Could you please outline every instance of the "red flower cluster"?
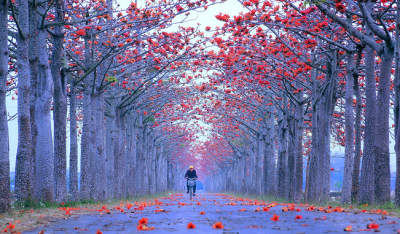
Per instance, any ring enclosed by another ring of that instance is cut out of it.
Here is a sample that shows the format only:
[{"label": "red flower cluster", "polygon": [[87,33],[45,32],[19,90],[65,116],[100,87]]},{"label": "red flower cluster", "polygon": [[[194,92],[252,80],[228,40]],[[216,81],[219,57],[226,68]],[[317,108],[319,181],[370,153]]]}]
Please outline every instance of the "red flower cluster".
[{"label": "red flower cluster", "polygon": [[346,12],[346,7],[343,5],[342,0],[335,0],[335,7],[338,11],[342,13]]}]

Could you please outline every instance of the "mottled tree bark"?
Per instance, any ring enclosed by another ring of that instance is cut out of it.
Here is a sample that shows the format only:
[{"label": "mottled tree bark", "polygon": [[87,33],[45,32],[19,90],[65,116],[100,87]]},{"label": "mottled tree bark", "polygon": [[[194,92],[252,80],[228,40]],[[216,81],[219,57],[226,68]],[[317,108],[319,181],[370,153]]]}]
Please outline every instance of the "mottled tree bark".
[{"label": "mottled tree bark", "polygon": [[125,121],[124,110],[120,108],[117,108],[116,113],[116,117],[117,121],[115,126],[116,128],[114,151],[115,157],[115,168],[116,182],[117,186],[115,194],[117,198],[121,198],[126,197],[126,183],[125,179],[126,175],[126,161],[125,142],[126,136],[125,138],[126,130],[125,132],[126,126]]},{"label": "mottled tree bark", "polygon": [[360,174],[361,156],[362,152],[361,151],[361,132],[362,110],[362,99],[360,89],[358,86],[358,75],[357,75],[355,76],[354,77],[354,94],[356,97],[356,115],[354,123],[355,133],[354,159],[353,174],[351,194],[351,198],[353,201],[357,201],[359,188],[360,188]]},{"label": "mottled tree bark", "polygon": [[115,169],[114,160],[115,162],[114,153],[114,143],[115,145],[114,138],[115,138],[114,133],[115,128],[114,123],[114,119],[116,116],[116,106],[115,104],[116,100],[112,98],[108,99],[108,101],[110,104],[109,109],[109,113],[106,117],[106,160],[107,182],[107,198],[109,199],[114,197],[115,188],[115,178],[114,167]]},{"label": "mottled tree bark", "polygon": [[160,145],[156,146],[156,157],[155,172],[156,170],[157,174],[155,174],[155,188],[156,188],[155,192],[158,193],[162,192],[163,189],[162,189],[163,171],[163,157],[161,149],[162,142]]},{"label": "mottled tree bark", "polygon": [[400,124],[400,35],[400,10],[397,11],[396,28],[395,35],[397,35],[395,39],[395,66],[396,70],[394,83],[395,93],[395,105],[394,109],[395,123],[395,141],[396,163],[396,179],[395,186],[396,184],[395,193],[395,204],[400,207],[400,132],[399,128]]},{"label": "mottled tree bark", "polygon": [[269,160],[269,169],[268,178],[267,193],[271,195],[276,196],[276,190],[277,186],[276,179],[276,156],[275,131],[275,118],[274,113],[275,109],[272,105],[270,108],[269,127],[269,147],[268,145],[269,151],[268,149],[269,155],[268,154]]},{"label": "mottled tree bark", "polygon": [[[67,171],[66,162],[66,138],[67,134],[66,130],[67,104],[67,81],[64,72],[61,71],[62,65],[63,39],[64,39],[63,32],[63,26],[57,25],[54,29],[52,36],[53,43],[53,47],[51,61],[51,71],[54,83],[53,108],[54,138],[54,179],[55,201],[59,203],[64,202],[67,198],[67,180],[66,169]],[[64,20],[64,15],[63,2],[59,0],[55,3],[55,22],[62,23]]]},{"label": "mottled tree bark", "polygon": [[95,136],[95,147],[94,162],[97,162],[94,166],[94,199],[100,201],[106,200],[107,183],[104,183],[107,179],[105,144],[105,129],[104,131],[105,126],[104,107],[105,103],[104,102],[104,92],[99,89],[95,97],[96,100],[94,112],[96,133]]},{"label": "mottled tree bark", "polygon": [[[359,189],[360,167],[362,151],[361,152],[362,131],[361,133],[362,111],[362,99],[358,81],[358,74],[356,69],[355,69],[353,73],[354,84],[353,88],[354,90],[354,94],[356,98],[356,114],[354,123],[355,133],[355,143],[354,162],[352,178],[352,193],[351,197],[352,201],[357,201]],[[357,69],[360,62],[362,53],[362,48],[360,47],[358,51],[356,66]]]},{"label": "mottled tree bark", "polygon": [[8,0],[1,0],[0,3],[0,134],[8,137],[1,137],[0,140],[0,191],[3,191],[0,194],[0,213],[11,211],[10,189],[10,172],[9,151],[8,124],[6,102],[6,93],[8,70],[8,64],[9,56],[7,35],[8,37],[8,31],[7,27],[8,23]]},{"label": "mottled tree bark", "polygon": [[319,199],[326,202],[330,197],[330,134],[331,122],[332,118],[333,106],[334,108],[333,94],[335,85],[335,81],[337,73],[336,66],[336,55],[334,52],[332,56],[333,57],[332,61],[327,62],[327,67],[328,71],[325,77],[325,84],[327,87],[321,95],[321,99],[318,116],[319,130],[319,136],[318,143],[319,141],[320,159],[320,165],[321,165],[319,169],[321,173],[318,186],[320,190],[320,195]]},{"label": "mottled tree bark", "polygon": [[[377,37],[385,41],[382,44],[375,46],[375,50],[379,51],[380,62],[379,77],[379,83],[376,104],[376,116],[374,140],[374,157],[373,161],[374,165],[374,182],[375,202],[386,202],[390,201],[390,164],[389,141],[389,116],[390,96],[391,90],[390,90],[394,52],[393,40],[388,33],[383,30],[374,22],[375,20],[371,17],[375,6],[375,1],[369,1],[366,3],[359,3],[359,6],[368,27],[374,34]],[[367,35],[368,37],[359,39],[370,39],[374,35]]]},{"label": "mottled tree bark", "polygon": [[247,189],[247,193],[249,194],[253,194],[253,190],[254,182],[253,183],[254,175],[254,151],[250,143],[248,147],[247,148],[248,153],[249,151],[249,156],[247,162],[247,172],[248,178]]},{"label": "mottled tree bark", "polygon": [[30,36],[29,45],[29,52],[30,74],[31,74],[30,79],[30,113],[31,135],[32,144],[31,149],[31,155],[32,174],[34,175],[32,178],[32,184],[35,184],[35,173],[36,175],[35,168],[36,168],[35,163],[36,151],[37,133],[37,129],[35,119],[35,108],[37,92],[38,67],[38,47],[39,49],[38,40],[38,22],[37,1],[29,1],[29,20],[30,18],[29,25]]},{"label": "mottled tree bark", "polygon": [[[141,183],[142,183],[143,191],[144,194],[149,194],[150,190],[150,174],[149,176],[150,169],[149,164],[150,158],[148,152],[148,148],[146,143],[148,142],[148,128],[147,124],[144,123],[143,129],[142,142],[141,141],[143,154],[142,155],[142,164],[141,164],[144,176],[144,177]],[[179,183],[179,176],[175,176],[176,181],[176,185],[180,184]]]},{"label": "mottled tree bark", "polygon": [[122,162],[121,155],[120,151],[122,150],[120,147],[120,134],[119,132],[121,128],[120,127],[120,117],[119,119],[120,112],[118,108],[116,108],[115,112],[114,125],[114,129],[113,133],[114,139],[114,187],[114,195],[117,199],[122,197],[121,190],[121,185],[122,181],[118,180],[122,177],[121,165],[120,165]]},{"label": "mottled tree bark", "polygon": [[38,33],[39,55],[39,68],[36,105],[35,110],[35,119],[38,132],[37,141],[41,143],[36,145],[36,182],[34,187],[35,193],[35,199],[39,201],[53,202],[54,196],[54,159],[53,144],[51,122],[51,107],[53,94],[54,90],[53,81],[50,68],[47,47],[47,31],[43,28],[39,28]]},{"label": "mottled tree bark", "polygon": [[263,176],[264,172],[263,173],[263,168],[264,162],[263,164],[263,159],[265,144],[265,133],[261,132],[258,138],[257,139],[257,148],[258,148],[257,152],[256,171],[256,194],[260,195],[263,194],[262,187]]},{"label": "mottled tree bark", "polygon": [[[91,145],[90,143],[92,123],[93,118],[92,115],[92,104],[91,95],[93,87],[92,88],[93,78],[94,80],[93,74],[89,74],[84,81],[84,92],[83,122],[82,132],[81,139],[81,161],[80,168],[81,166],[80,183],[80,200],[90,200],[91,176],[91,164],[90,160],[92,159],[91,154]],[[89,35],[85,35],[85,64],[87,69],[89,69],[91,65],[92,58],[91,51],[91,47],[89,43],[90,37]]]},{"label": "mottled tree bark", "polygon": [[[168,160],[167,177],[167,186],[168,190],[172,190],[173,188],[173,178],[172,169],[173,167],[170,161],[171,160]],[[138,145],[137,149],[139,147]]]},{"label": "mottled tree bark", "polygon": [[[278,192],[277,190],[278,197],[286,197],[287,190],[288,186],[286,183],[287,158],[287,114],[285,113],[280,112],[280,116],[278,122],[279,135],[278,136],[278,171],[277,176],[278,188],[277,186]],[[286,107],[287,105],[286,96],[284,97],[283,106]]]},{"label": "mottled tree bark", "polygon": [[311,134],[312,132],[312,138],[309,167],[308,170],[309,176],[307,196],[307,201],[315,201],[319,196],[318,183],[319,169],[319,164],[318,141],[318,112],[317,108],[318,104],[317,93],[317,83],[316,81],[317,73],[316,69],[312,69],[311,73],[312,83],[312,129]]},{"label": "mottled tree bark", "polygon": [[127,127],[126,131],[127,145],[126,153],[127,157],[127,175],[126,179],[127,185],[127,197],[132,197],[134,192],[133,187],[134,189],[133,182],[133,177],[134,179],[133,172],[134,174],[133,165],[133,140],[134,142],[133,135],[133,120],[134,120],[131,113],[128,114],[127,123]]},{"label": "mottled tree bark", "polygon": [[[137,165],[138,167],[137,157],[136,153],[137,153],[136,149],[137,141],[137,130],[135,122],[136,122],[136,117],[133,113],[131,116],[132,137],[131,148],[132,146],[131,153],[132,155],[130,156],[132,161],[131,164],[130,175],[132,183],[131,185],[132,187],[132,196],[136,196],[138,191],[137,191],[139,186],[137,173]],[[167,173],[165,168],[165,174]]]},{"label": "mottled tree bark", "polygon": [[394,55],[394,49],[392,44],[388,42],[385,42],[385,48],[383,54],[380,55],[381,60],[379,82],[376,106],[378,115],[376,115],[376,133],[374,137],[376,149],[375,160],[375,178],[375,201],[383,203],[390,202],[390,163],[389,140],[389,115],[390,97],[391,73]]},{"label": "mottled tree bark", "polygon": [[298,101],[301,103],[297,103],[295,107],[295,130],[294,155],[295,159],[294,166],[294,175],[295,181],[294,194],[293,201],[298,203],[302,200],[303,186],[303,124],[304,120],[303,105],[303,91],[298,92]]},{"label": "mottled tree bark", "polygon": [[[292,111],[288,110],[288,114],[289,112],[290,114],[288,117],[288,134],[287,159],[286,180],[286,184],[288,185],[285,199],[292,201],[294,197],[294,193],[295,181],[296,180],[294,171],[295,169],[295,136],[294,138],[295,133],[294,120]],[[294,103],[290,102],[291,106]]]},{"label": "mottled tree bark", "polygon": [[[156,176],[156,164],[157,154],[156,149],[157,151],[157,147],[155,144],[155,136],[153,136],[151,144],[150,152],[151,160],[151,167],[150,176],[151,180],[150,187],[150,194],[155,194],[156,192],[157,185]],[[159,172],[161,172],[160,170]]]},{"label": "mottled tree bark", "polygon": [[[98,129],[96,127],[96,108],[98,100],[96,96],[98,95],[95,91],[96,87],[93,87],[93,90],[90,95],[91,95],[91,111],[90,122],[91,126],[89,134],[90,134],[89,139],[89,175],[90,173],[89,182],[89,193],[90,199],[95,200],[96,200],[96,168],[98,165],[98,158],[96,154],[96,146],[97,148],[96,139],[97,135],[96,134]],[[97,78],[93,73],[93,79],[95,80]]]},{"label": "mottled tree bark", "polygon": [[75,82],[71,77],[70,84],[70,89],[69,98],[70,108],[69,112],[70,116],[70,149],[69,172],[69,192],[71,195],[70,200],[75,201],[79,201],[78,178],[78,158],[77,131],[76,98],[76,93]]},{"label": "mottled tree bark", "polygon": [[[374,166],[375,162],[374,151],[374,143],[376,123],[376,93],[375,66],[375,52],[371,47],[367,46],[365,49],[365,56],[364,54],[365,62],[365,120],[363,154],[362,167],[360,181],[359,202],[364,203],[373,203],[375,199],[374,188]],[[373,34],[366,25],[366,35],[373,38]]]},{"label": "mottled tree bark", "polygon": [[[345,105],[345,151],[344,168],[343,181],[341,201],[343,203],[349,203],[351,200],[352,176],[353,170],[354,148],[354,124],[353,101],[353,92],[354,80],[353,76],[354,68],[354,54],[348,52],[347,59],[347,78],[346,82]],[[352,49],[352,45],[350,42],[349,48]]]},{"label": "mottled tree bark", "polygon": [[269,194],[270,188],[270,177],[269,179],[270,173],[270,169],[271,171],[270,164],[271,157],[270,154],[270,146],[271,142],[270,135],[268,132],[265,137],[266,137],[265,145],[264,158],[263,179],[263,193],[268,194]]},{"label": "mottled tree bark", "polygon": [[33,196],[33,169],[32,160],[33,162],[31,151],[32,151],[30,115],[30,78],[29,55],[29,18],[28,1],[24,0],[17,0],[18,8],[18,15],[17,19],[19,23],[20,29],[17,41],[18,48],[17,53],[18,83],[18,144],[16,160],[15,192],[16,200],[23,201],[29,199]]},{"label": "mottled tree bark", "polygon": [[[141,114],[138,118],[137,123],[137,144],[136,148],[137,164],[137,169],[136,167],[137,174],[138,185],[142,185],[145,177],[145,172],[144,168],[146,165],[144,164],[143,149],[143,130],[144,132],[142,120],[142,116]],[[173,184],[172,173],[172,168],[170,168],[169,171],[169,181],[170,181],[169,185],[169,189],[172,189]],[[144,186],[138,186],[138,191],[140,195],[144,194],[143,187]]]}]

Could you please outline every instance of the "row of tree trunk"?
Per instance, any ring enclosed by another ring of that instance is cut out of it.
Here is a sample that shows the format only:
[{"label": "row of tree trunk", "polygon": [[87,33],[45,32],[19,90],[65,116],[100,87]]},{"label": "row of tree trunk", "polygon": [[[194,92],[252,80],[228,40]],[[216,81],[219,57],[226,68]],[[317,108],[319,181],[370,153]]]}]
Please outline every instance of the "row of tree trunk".
[{"label": "row of tree trunk", "polygon": [[[63,24],[64,17],[63,0],[54,1],[55,25],[51,34],[52,48],[48,47],[49,34],[44,24],[47,11],[39,1],[17,0],[18,12],[17,16],[18,28],[17,42],[18,108],[18,144],[16,165],[15,192],[16,202],[35,201],[58,202],[88,200],[99,201],[109,199],[124,198],[148,194],[156,194],[173,188],[177,177],[175,169],[171,166],[170,153],[163,146],[169,147],[158,131],[149,130],[152,122],[145,119],[143,114],[137,114],[132,106],[121,107],[122,98],[115,95],[118,91],[116,86],[114,91],[105,93],[101,84],[109,64],[105,63],[81,81],[77,81],[67,67],[65,54]],[[8,136],[8,122],[6,106],[7,85],[9,60],[8,30],[9,0],[0,0],[0,7],[0,118],[0,133],[4,136]],[[2,137],[0,147],[0,212],[9,211],[11,207],[10,176],[8,137]],[[90,68],[93,55],[87,36],[85,49],[86,67]],[[70,140],[69,159],[67,163],[67,136]],[[83,91],[83,103],[78,95]],[[82,124],[82,134],[79,141],[79,132]],[[111,0],[108,7],[112,8]],[[78,154],[79,145],[81,150]]]},{"label": "row of tree trunk", "polygon": [[[322,81],[317,79],[321,72],[315,68],[311,72],[311,80],[312,96],[304,100],[302,90],[295,95],[282,92],[283,103],[282,108],[268,110],[269,117],[263,119],[263,124],[258,131],[249,132],[250,140],[243,140],[241,146],[231,143],[234,154],[229,164],[221,167],[221,173],[214,175],[205,182],[209,191],[229,191],[248,194],[266,194],[284,198],[296,202],[305,201],[325,201],[330,199],[330,184],[331,168],[330,163],[332,139],[345,147],[344,173],[342,197],[342,203],[348,203],[352,201],[367,202],[385,202],[390,201],[390,179],[388,142],[389,134],[387,124],[375,124],[377,113],[389,113],[389,106],[385,104],[385,110],[382,109],[383,104],[374,104],[376,98],[374,51],[367,47],[363,52],[362,47],[347,55],[347,70],[346,89],[345,93],[340,93],[336,87],[340,70],[337,65],[338,56],[335,51],[326,62],[326,78]],[[337,101],[344,99],[345,132],[342,141],[332,135],[331,129],[335,122],[334,113],[338,113],[334,108],[338,108]],[[361,130],[362,114],[362,97],[359,84],[359,76],[358,72],[362,54],[364,54],[366,66],[366,83],[365,96],[366,102],[365,127],[363,134]],[[381,63],[381,80],[389,80],[390,76],[385,75],[386,70]],[[364,158],[362,168],[360,168],[362,153],[361,149],[362,137],[364,137]],[[378,94],[381,100],[389,100],[388,91],[384,94]],[[382,158],[386,158],[377,171],[373,168]],[[385,150],[381,151],[377,149],[384,144]],[[390,85],[381,81],[379,85],[386,86]],[[370,161],[372,157],[379,161]],[[381,119],[381,123],[389,119]],[[304,179],[306,186],[302,188]],[[311,123],[305,126],[305,121]],[[379,131],[380,138],[376,137]]]}]

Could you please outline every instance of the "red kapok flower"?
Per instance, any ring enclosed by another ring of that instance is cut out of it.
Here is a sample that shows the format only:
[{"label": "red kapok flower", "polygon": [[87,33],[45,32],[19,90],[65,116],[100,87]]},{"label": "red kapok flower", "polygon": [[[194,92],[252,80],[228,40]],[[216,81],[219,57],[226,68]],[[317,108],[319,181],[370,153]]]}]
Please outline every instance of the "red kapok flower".
[{"label": "red kapok flower", "polygon": [[276,222],[277,221],[279,220],[279,215],[278,217],[275,213],[272,218],[271,216],[271,220]]},{"label": "red kapok flower", "polygon": [[344,231],[349,232],[353,231],[352,230],[352,225],[350,225],[346,227],[345,226]]},{"label": "red kapok flower", "polygon": [[187,229],[194,229],[197,227],[192,223],[191,222],[187,225]]},{"label": "red kapok flower", "polygon": [[372,223],[367,225],[367,228],[370,229],[375,229],[379,228],[379,225],[374,223],[376,222],[375,221]]},{"label": "red kapok flower", "polygon": [[215,229],[223,229],[224,228],[224,224],[223,226],[222,222],[219,222],[215,223],[212,227]]},{"label": "red kapok flower", "polygon": [[9,229],[14,229],[15,228],[15,224],[9,223],[10,224],[6,227]]},{"label": "red kapok flower", "polygon": [[147,225],[148,222],[148,218],[143,218],[139,220],[139,224],[145,224],[146,223]]}]

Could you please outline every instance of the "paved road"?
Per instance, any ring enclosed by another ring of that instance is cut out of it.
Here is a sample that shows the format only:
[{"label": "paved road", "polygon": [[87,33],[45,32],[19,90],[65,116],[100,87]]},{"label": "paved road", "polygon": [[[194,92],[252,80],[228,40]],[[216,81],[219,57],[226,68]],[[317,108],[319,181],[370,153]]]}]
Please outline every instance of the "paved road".
[{"label": "paved road", "polygon": [[[376,229],[367,229],[367,225],[374,222],[379,225],[378,230],[384,234],[400,233],[400,219],[393,217],[387,217],[377,214],[337,212],[327,213],[323,211],[306,211],[307,207],[296,207],[277,205],[273,207],[269,204],[259,204],[255,201],[237,199],[216,194],[199,194],[194,201],[190,201],[187,195],[176,194],[164,199],[159,199],[157,203],[150,204],[142,210],[138,210],[138,203],[128,210],[125,203],[121,208],[109,208],[110,214],[105,211],[97,211],[97,214],[90,215],[74,216],[72,211],[68,219],[60,220],[47,227],[40,227],[26,233],[37,233],[43,229],[47,233],[96,233],[98,229],[103,233],[147,233],[136,229],[141,218],[148,218],[148,226],[156,229],[147,231],[160,234],[169,233],[223,233],[227,234],[244,233],[292,233],[297,234],[304,233],[308,234],[333,233],[345,233],[344,228],[351,225],[353,232],[376,231]],[[222,222],[224,229],[215,229],[211,227],[217,222]],[[195,229],[188,230],[187,226],[190,222],[196,225]],[[278,221],[271,221],[274,214],[280,216]],[[289,211],[285,212],[281,210],[286,206]],[[263,207],[270,207],[268,211],[263,211]],[[298,215],[302,215],[302,219],[294,219]],[[299,209],[302,211],[290,211],[292,209]],[[259,212],[254,211],[259,208]],[[204,211],[204,215],[199,213]]]}]

